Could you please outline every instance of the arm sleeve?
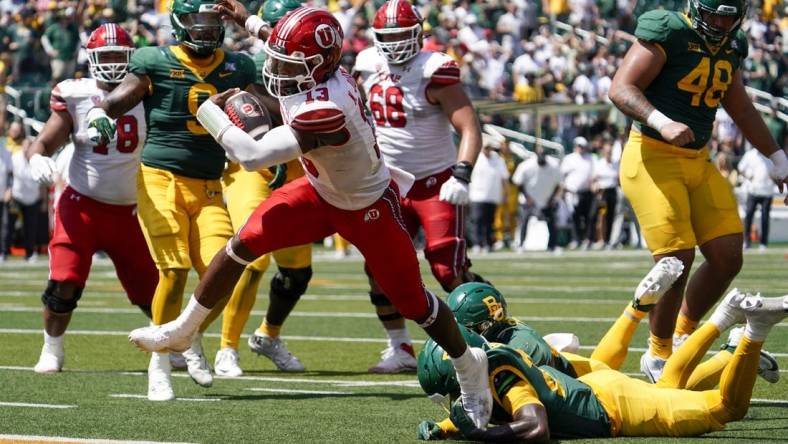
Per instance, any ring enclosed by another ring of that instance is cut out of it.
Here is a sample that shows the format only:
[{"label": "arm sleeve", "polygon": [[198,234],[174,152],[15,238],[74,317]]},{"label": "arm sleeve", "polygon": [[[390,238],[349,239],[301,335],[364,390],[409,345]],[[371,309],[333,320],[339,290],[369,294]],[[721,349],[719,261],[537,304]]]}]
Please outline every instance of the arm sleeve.
[{"label": "arm sleeve", "polygon": [[220,137],[218,141],[232,159],[237,161],[248,171],[254,171],[290,161],[297,158],[302,154],[300,146],[292,129],[286,124],[273,129],[264,135],[262,139],[256,141],[244,131],[234,126],[228,128]]},{"label": "arm sleeve", "polygon": [[445,437],[452,434],[456,434],[460,433],[459,429],[455,426],[449,418],[447,418],[437,423],[438,426],[441,430],[441,434]]},{"label": "arm sleeve", "polygon": [[[460,83],[460,69],[457,63],[447,55],[441,54],[442,57],[436,57],[437,61],[430,60],[426,69],[425,72],[429,78],[429,82],[428,87],[441,87],[448,86]],[[430,65],[434,65],[434,67],[428,66]]]},{"label": "arm sleeve", "polygon": [[535,404],[543,406],[534,388],[527,381],[519,381],[509,389],[507,393],[503,396],[502,403],[503,408],[511,415],[522,407],[529,404]]}]

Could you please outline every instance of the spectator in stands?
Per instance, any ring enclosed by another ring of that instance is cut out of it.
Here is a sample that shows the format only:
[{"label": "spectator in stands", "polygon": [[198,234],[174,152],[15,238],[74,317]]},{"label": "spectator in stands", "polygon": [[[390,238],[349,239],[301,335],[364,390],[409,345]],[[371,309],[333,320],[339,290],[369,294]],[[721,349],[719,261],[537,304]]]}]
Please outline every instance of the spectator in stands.
[{"label": "spectator in stands", "polygon": [[537,146],[535,150],[535,156],[520,163],[515,170],[512,176],[512,182],[517,185],[523,197],[522,202],[523,217],[521,223],[519,241],[517,249],[519,253],[524,251],[528,225],[531,216],[546,221],[548,231],[547,249],[552,251],[556,248],[557,238],[555,214],[557,199],[560,194],[561,174],[558,161],[546,155],[543,147]]},{"label": "spectator in stands", "polygon": [[[603,144],[600,157],[595,160],[593,169],[592,188],[596,193],[599,203],[598,207],[604,208],[605,212],[603,222],[603,237],[594,245],[596,249],[603,248],[612,249],[611,236],[612,228],[616,215],[619,183],[618,185],[619,166],[618,162],[613,159],[613,147],[611,141],[605,141]],[[597,211],[594,211],[594,219],[596,219]]]},{"label": "spectator in stands", "polygon": [[564,157],[560,167],[563,183],[563,188],[567,191],[569,200],[573,208],[573,239],[570,245],[570,249],[580,247],[584,250],[588,248],[594,232],[594,227],[592,223],[595,206],[594,194],[591,189],[594,164],[594,159],[589,149],[588,140],[579,135],[573,140],[574,152]]},{"label": "spectator in stands", "polygon": [[8,221],[8,212],[11,199],[12,165],[11,154],[4,146],[0,146],[0,262],[5,261],[6,257],[9,253],[10,246],[7,240],[11,238],[7,233],[10,228]]},{"label": "spectator in stands", "polygon": [[[22,218],[23,243],[25,250],[25,257],[28,262],[36,262],[38,258],[36,247],[38,224],[43,198],[43,190],[37,181],[32,178],[30,171],[30,167],[27,156],[32,142],[26,139],[23,143],[23,148],[12,155],[12,184],[11,195],[13,204],[18,208]],[[13,227],[16,221],[16,216],[11,216],[8,223]]]},{"label": "spectator in stands", "polygon": [[740,175],[744,180],[743,186],[747,194],[744,228],[744,248],[751,248],[751,230],[754,217],[757,207],[760,206],[761,211],[760,250],[764,250],[768,247],[770,212],[775,185],[769,173],[772,165],[771,161],[755,149],[750,149],[744,155],[739,163],[738,168]]},{"label": "spectator in stands", "polygon": [[506,187],[509,174],[504,159],[497,153],[500,149],[500,142],[490,137],[485,135],[481,154],[478,158],[473,170],[469,187],[470,211],[471,215],[473,250],[476,253],[483,251],[487,252],[491,251],[493,244],[493,223],[496,209],[505,199]]},{"label": "spectator in stands", "polygon": [[75,11],[71,8],[67,8],[58,12],[58,18],[56,22],[47,27],[41,39],[42,46],[50,58],[51,74],[52,80],[58,81],[72,77],[76,69],[76,58],[80,43],[79,30],[74,18]]}]

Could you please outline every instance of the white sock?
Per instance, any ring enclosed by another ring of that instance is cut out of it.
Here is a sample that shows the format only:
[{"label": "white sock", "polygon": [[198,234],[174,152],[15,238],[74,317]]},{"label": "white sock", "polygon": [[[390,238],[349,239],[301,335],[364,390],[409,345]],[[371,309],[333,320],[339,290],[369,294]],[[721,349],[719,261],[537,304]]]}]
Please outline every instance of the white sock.
[{"label": "white sock", "polygon": [[211,311],[211,309],[204,306],[199,303],[194,295],[192,295],[186,307],[178,317],[176,321],[189,331],[196,331]]},{"label": "white sock", "polygon": [[51,336],[44,330],[44,343],[47,348],[51,350],[63,351],[64,335],[56,336]]},{"label": "white sock", "polygon": [[149,368],[157,368],[162,370],[169,374],[171,370],[171,366],[168,352],[152,352],[151,355],[151,359],[149,364]]},{"label": "white sock", "polygon": [[467,388],[475,387],[478,383],[478,381],[468,380],[466,378],[469,372],[471,372],[474,366],[478,365],[478,361],[472,352],[470,346],[468,346],[463,354],[456,358],[450,358],[455,368],[458,381],[463,388],[469,387]]},{"label": "white sock", "polygon": [[756,342],[764,342],[769,333],[771,329],[772,325],[764,325],[756,324],[754,325],[748,322],[745,327],[744,335],[751,341]]},{"label": "white sock", "polygon": [[395,348],[401,344],[411,344],[412,340],[408,332],[407,328],[402,328],[400,329],[385,329],[386,333],[389,339],[389,346]]}]

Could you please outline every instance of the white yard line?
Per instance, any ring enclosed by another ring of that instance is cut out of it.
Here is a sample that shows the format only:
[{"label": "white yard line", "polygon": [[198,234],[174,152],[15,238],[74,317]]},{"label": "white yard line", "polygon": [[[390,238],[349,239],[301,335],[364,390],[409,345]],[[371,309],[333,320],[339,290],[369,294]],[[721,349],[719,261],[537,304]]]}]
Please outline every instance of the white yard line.
[{"label": "white yard line", "polygon": [[289,389],[283,389],[261,388],[248,388],[243,390],[258,392],[282,393],[291,394],[302,394],[325,395],[342,395],[346,396],[353,395],[355,394],[350,392],[328,391],[307,390]]},{"label": "white yard line", "polygon": [[[178,401],[199,402],[212,402],[225,400],[226,399],[218,397],[214,398],[189,398],[177,397],[174,399]],[[113,398],[119,398],[142,399],[147,399],[147,395],[118,393],[119,394],[110,394],[109,396]]]},{"label": "white yard line", "polygon": [[[22,435],[0,434],[0,443],[7,442],[25,442],[30,441],[39,442],[43,442],[83,444],[157,444],[162,443],[157,441],[139,441],[121,440],[99,439],[87,439],[68,437],[53,436],[33,435]],[[190,444],[188,443],[176,443],[172,442],[168,444]]]},{"label": "white yard line", "polygon": [[[19,407],[34,408],[57,409],[64,409],[77,408],[77,405],[53,404],[24,403],[16,402],[4,402],[0,401],[0,406],[5,407]],[[2,438],[1,434],[0,438]]]}]

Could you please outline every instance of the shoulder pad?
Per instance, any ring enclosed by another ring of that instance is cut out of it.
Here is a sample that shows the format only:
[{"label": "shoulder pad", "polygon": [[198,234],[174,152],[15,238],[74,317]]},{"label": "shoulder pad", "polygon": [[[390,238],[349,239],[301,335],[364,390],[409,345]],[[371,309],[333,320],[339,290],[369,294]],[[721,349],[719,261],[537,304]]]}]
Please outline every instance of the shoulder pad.
[{"label": "shoulder pad", "polygon": [[[50,105],[55,105],[54,101],[65,103],[69,100],[82,98],[94,95],[96,94],[96,86],[94,80],[90,78],[81,78],[79,79],[69,79],[59,82],[53,89],[51,93],[51,98]],[[53,107],[52,110],[63,110],[66,108],[60,109]]]},{"label": "shoulder pad", "polygon": [[677,31],[689,28],[683,23],[683,19],[677,12],[664,10],[653,10],[643,14],[638,18],[637,27],[635,31],[635,36],[639,39],[649,42],[663,42],[667,41],[673,31]]},{"label": "shoulder pad", "polygon": [[456,61],[446,54],[438,52],[424,52],[419,55],[425,58],[423,72],[424,78],[429,78],[432,84],[445,86],[460,82],[460,70]]},{"label": "shoulder pad", "polygon": [[354,66],[352,71],[355,73],[358,72],[371,72],[376,71],[376,65],[383,62],[376,48],[370,47],[361,51],[356,58]]}]

